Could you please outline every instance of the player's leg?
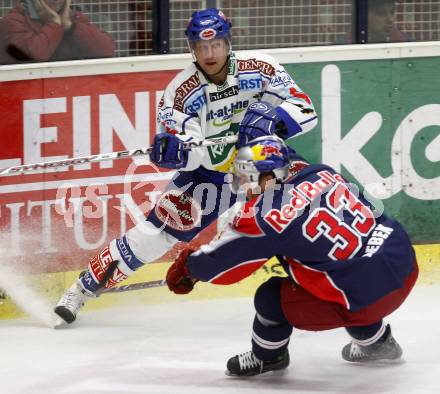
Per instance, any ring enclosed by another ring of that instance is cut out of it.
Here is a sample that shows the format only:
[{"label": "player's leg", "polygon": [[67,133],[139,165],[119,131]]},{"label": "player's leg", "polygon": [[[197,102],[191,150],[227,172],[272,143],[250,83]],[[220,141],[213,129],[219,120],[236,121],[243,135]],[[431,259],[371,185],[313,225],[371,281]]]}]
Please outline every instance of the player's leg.
[{"label": "player's leg", "polygon": [[155,261],[166,253],[179,241],[188,242],[211,223],[235,202],[236,196],[232,194],[229,186],[225,181],[224,175],[206,170],[198,170],[190,172],[178,172],[149,214],[145,222],[140,223],[126,233],[122,238],[113,240],[101,251],[91,259],[88,268],[72,286],[67,290],[55,307],[55,312],[68,323],[73,322],[79,310],[84,306],[85,302],[99,294],[100,289],[112,287],[121,282],[145,264]]},{"label": "player's leg", "polygon": [[282,310],[280,301],[281,283],[284,278],[274,277],[261,285],[257,290],[254,299],[256,313],[253,324],[252,345],[252,350],[235,356],[228,360],[226,374],[230,376],[252,376],[271,371],[283,370],[287,368],[289,364],[289,358],[288,347],[290,336],[292,332],[292,327],[286,319]]},{"label": "player's leg", "polygon": [[402,349],[392,335],[390,325],[385,325],[382,319],[379,321],[369,325],[363,326],[345,327],[352,339],[351,343],[345,345],[342,351],[342,356],[346,361],[355,362],[366,362],[382,360],[396,360],[402,357]]},{"label": "player's leg", "polygon": [[395,360],[401,358],[402,350],[392,335],[390,326],[384,324],[382,319],[397,309],[406,299],[414,285],[418,275],[418,270],[416,262],[413,271],[408,277],[401,288],[395,290],[367,307],[355,312],[348,310],[339,304],[321,300],[294,283],[283,282],[281,294],[281,304],[285,315],[290,324],[296,328],[306,330],[317,331],[345,327],[352,338],[352,342],[344,347],[342,351],[342,356],[345,360],[361,362],[385,360]]},{"label": "player's leg", "polygon": [[[67,323],[72,323],[76,318],[77,314],[87,301],[98,296],[100,290],[110,288],[123,281],[145,264],[156,260],[166,253],[179,240],[163,231],[160,231],[147,221],[132,228],[122,238],[113,240],[91,259],[86,270],[81,273],[79,277],[63,295],[56,305],[54,311],[59,316]],[[135,247],[139,245],[148,244],[148,251],[141,247]]]},{"label": "player's leg", "polygon": [[402,354],[402,349],[395,339],[392,334],[390,325],[385,325],[382,318],[388,315],[397,309],[402,304],[409,294],[413,287],[418,277],[418,269],[417,262],[414,262],[414,270],[407,278],[402,287],[395,290],[371,305],[357,312],[347,312],[345,318],[348,323],[345,328],[353,341],[342,348],[342,356],[346,361],[355,362],[365,362],[383,360],[397,360],[401,358]]}]

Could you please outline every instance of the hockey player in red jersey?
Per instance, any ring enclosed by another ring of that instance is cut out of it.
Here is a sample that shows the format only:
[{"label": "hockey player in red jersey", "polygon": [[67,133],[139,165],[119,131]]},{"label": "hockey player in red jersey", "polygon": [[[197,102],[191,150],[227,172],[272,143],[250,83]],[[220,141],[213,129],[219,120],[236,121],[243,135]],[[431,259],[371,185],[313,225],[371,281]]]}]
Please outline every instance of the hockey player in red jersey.
[{"label": "hockey player in red jersey", "polygon": [[264,136],[264,129],[257,120],[240,126],[239,134],[259,134],[255,130],[259,128],[262,136],[242,144],[235,159],[235,171],[241,180],[251,184],[251,198],[221,237],[195,251],[187,249],[180,254],[167,273],[167,283],[170,290],[179,294],[190,292],[197,280],[223,285],[235,283],[251,274],[275,255],[281,263],[288,277],[272,277],[257,289],[254,300],[256,312],[253,324],[252,350],[228,359],[227,375],[249,376],[287,368],[289,361],[288,345],[293,328],[316,331],[345,327],[352,340],[342,350],[343,359],[353,362],[400,359],[402,349],[392,336],[390,327],[382,320],[403,303],[416,282],[418,270],[415,254],[408,236],[401,224],[384,214],[378,214],[374,207],[357,189],[331,168],[322,164],[310,164],[289,148],[277,136]]}]

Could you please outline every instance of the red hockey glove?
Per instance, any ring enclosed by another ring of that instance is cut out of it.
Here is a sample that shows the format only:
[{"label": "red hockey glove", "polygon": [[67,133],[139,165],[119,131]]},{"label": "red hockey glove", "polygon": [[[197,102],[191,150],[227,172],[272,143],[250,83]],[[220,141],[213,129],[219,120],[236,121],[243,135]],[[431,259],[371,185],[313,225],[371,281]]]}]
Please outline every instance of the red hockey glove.
[{"label": "red hockey glove", "polygon": [[190,254],[196,251],[190,247],[185,247],[179,254],[174,262],[168,270],[166,277],[167,287],[168,285],[169,290],[177,294],[186,294],[192,291],[196,282],[196,280],[191,279],[186,263],[186,261]]}]

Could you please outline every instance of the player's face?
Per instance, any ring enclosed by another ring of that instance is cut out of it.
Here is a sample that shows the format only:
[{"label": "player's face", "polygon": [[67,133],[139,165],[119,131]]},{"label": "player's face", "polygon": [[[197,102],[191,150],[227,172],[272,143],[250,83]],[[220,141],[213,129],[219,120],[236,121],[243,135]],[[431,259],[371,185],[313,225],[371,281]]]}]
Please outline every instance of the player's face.
[{"label": "player's face", "polygon": [[214,76],[221,72],[226,62],[229,51],[229,47],[225,39],[222,38],[212,39],[213,40],[203,41],[204,40],[197,41],[192,45],[192,49],[197,62],[204,72],[209,76]]},{"label": "player's face", "polygon": [[[258,180],[258,185],[255,187],[248,188],[246,192],[247,196],[247,201],[263,193],[268,190],[272,189],[276,183],[276,179],[274,177],[272,173],[261,173]],[[244,176],[240,178],[242,184],[246,184],[249,180]]]},{"label": "player's face", "polygon": [[261,173],[259,177],[259,186],[261,190],[261,193],[263,193],[267,190],[269,190],[275,186],[276,180],[273,175],[272,173]]}]

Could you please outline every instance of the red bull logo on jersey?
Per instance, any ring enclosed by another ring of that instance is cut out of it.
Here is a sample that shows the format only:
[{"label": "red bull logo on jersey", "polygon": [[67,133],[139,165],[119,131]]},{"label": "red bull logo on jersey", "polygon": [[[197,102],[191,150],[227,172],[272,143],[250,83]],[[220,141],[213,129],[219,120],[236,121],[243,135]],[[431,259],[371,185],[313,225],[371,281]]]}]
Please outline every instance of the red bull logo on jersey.
[{"label": "red bull logo on jersey", "polygon": [[345,182],[339,174],[332,174],[327,171],[318,172],[319,178],[316,182],[312,183],[305,181],[289,190],[291,197],[290,201],[279,209],[271,209],[264,217],[265,222],[269,224],[276,232],[281,233],[285,230],[296,217],[298,217],[307,206],[325,190],[330,186],[337,183],[344,184]]}]

